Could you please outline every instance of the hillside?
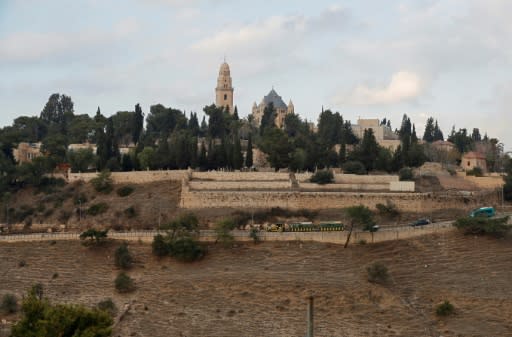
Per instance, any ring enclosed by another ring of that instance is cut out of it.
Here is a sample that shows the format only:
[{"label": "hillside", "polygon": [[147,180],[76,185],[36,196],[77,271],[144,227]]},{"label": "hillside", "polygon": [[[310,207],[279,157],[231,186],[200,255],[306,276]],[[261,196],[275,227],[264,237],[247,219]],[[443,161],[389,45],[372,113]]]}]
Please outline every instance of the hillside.
[{"label": "hillside", "polygon": [[[160,260],[152,257],[150,245],[133,243],[130,247],[138,262],[129,273],[137,281],[138,291],[128,295],[118,295],[114,290],[113,281],[118,271],[114,266],[113,255],[117,242],[100,249],[87,248],[76,242],[1,244],[0,249],[0,293],[13,292],[20,298],[35,281],[43,283],[46,295],[52,300],[92,305],[110,296],[121,310],[128,304],[126,313],[115,329],[115,336],[302,336],[305,332],[306,296],[311,293],[315,295],[315,336],[475,336],[510,336],[512,311],[512,269],[509,264],[512,253],[512,238],[499,240],[461,235],[455,231],[442,235],[427,236],[407,241],[397,241],[371,245],[353,246],[345,250],[340,246],[305,242],[248,244],[228,250],[212,245],[206,258],[195,264],[180,264],[168,258]],[[382,261],[390,269],[391,281],[384,286],[369,283],[366,279],[366,266],[375,261]],[[457,308],[453,316],[441,319],[434,315],[435,305],[447,299]],[[23,267],[18,266],[21,259],[27,264]],[[2,316],[9,321],[15,318]]]}]

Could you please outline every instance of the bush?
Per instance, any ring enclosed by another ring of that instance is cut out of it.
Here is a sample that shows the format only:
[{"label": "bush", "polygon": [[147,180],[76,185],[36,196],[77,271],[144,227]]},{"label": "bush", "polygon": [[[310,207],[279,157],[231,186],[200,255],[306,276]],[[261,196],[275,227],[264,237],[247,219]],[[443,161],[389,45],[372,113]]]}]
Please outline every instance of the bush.
[{"label": "bush", "polygon": [[399,180],[402,181],[412,181],[413,179],[413,173],[412,169],[408,167],[405,167],[399,170]]},{"label": "bush", "polygon": [[120,268],[123,269],[128,269],[132,267],[133,261],[133,257],[129,251],[126,243],[123,243],[116,249],[115,254],[115,265]]},{"label": "bush", "polygon": [[137,216],[137,214],[136,210],[134,206],[129,206],[131,207],[126,208],[123,212],[126,217],[131,219]]},{"label": "bush", "polygon": [[220,242],[223,246],[227,248],[232,246],[234,241],[234,236],[229,232],[234,229],[236,226],[235,222],[231,219],[224,219],[216,224],[216,228],[215,229],[217,237],[217,242]]},{"label": "bush", "polygon": [[161,257],[166,256],[170,254],[170,245],[166,238],[160,234],[159,234],[154,237],[152,244],[152,253],[157,256]]},{"label": "bush", "polygon": [[250,230],[249,237],[254,240],[253,241],[255,244],[260,242],[260,239],[258,234],[259,232],[257,228],[251,228]]},{"label": "bush", "polygon": [[94,204],[90,206],[87,210],[87,214],[94,216],[104,213],[108,210],[109,207],[107,203],[103,202],[95,204]]},{"label": "bush", "polygon": [[135,189],[134,187],[130,186],[124,186],[119,188],[118,188],[116,192],[117,192],[118,196],[123,197],[125,197],[131,194]]},{"label": "bush", "polygon": [[170,250],[171,256],[182,262],[192,262],[201,259],[205,255],[206,251],[197,241],[190,237],[181,237],[173,242]]},{"label": "bush", "polygon": [[128,293],[133,291],[136,289],[135,286],[134,280],[124,272],[120,272],[122,273],[119,273],[115,280],[115,286],[116,290],[120,293]]},{"label": "bush", "polygon": [[348,161],[342,165],[342,169],[344,173],[348,174],[352,174],[363,175],[367,173],[364,164],[358,161]]},{"label": "bush", "polygon": [[496,237],[503,237],[511,230],[512,226],[507,224],[509,216],[501,218],[492,218],[474,217],[460,218],[456,220],[453,224],[455,227],[464,232],[464,234],[475,235],[488,235]]},{"label": "bush", "polygon": [[102,193],[107,194],[111,192],[113,188],[113,182],[111,178],[111,173],[108,171],[103,171],[98,174],[98,176],[94,178],[90,181],[96,191]]},{"label": "bush", "polygon": [[17,312],[18,310],[18,304],[16,296],[12,294],[5,294],[2,298],[2,300],[0,304],[0,311],[7,314],[11,314]]},{"label": "bush", "polygon": [[387,267],[382,263],[380,262],[376,262],[371,265],[367,267],[367,273],[368,281],[374,283],[382,283],[380,284],[387,282],[389,276]]},{"label": "bush", "polygon": [[99,244],[103,242],[107,237],[108,231],[108,229],[104,230],[88,229],[88,230],[81,233],[79,237],[80,237],[80,240],[86,240],[88,239],[89,240],[84,242],[86,242]]},{"label": "bush", "polygon": [[395,204],[388,200],[387,200],[385,205],[380,203],[376,204],[376,207],[380,215],[386,217],[393,218],[399,215],[400,213],[398,209]]},{"label": "bush", "polygon": [[334,178],[333,173],[329,170],[318,170],[309,180],[313,183],[321,184],[321,185],[325,184],[329,184],[334,182]]},{"label": "bush", "polygon": [[478,167],[474,167],[472,170],[466,171],[466,175],[470,176],[481,177],[483,176],[483,172],[482,168]]},{"label": "bush", "polygon": [[454,307],[449,301],[445,300],[443,303],[439,304],[436,308],[436,314],[439,316],[447,316],[451,315],[454,311],[455,308]]},{"label": "bush", "polygon": [[107,298],[107,299],[101,301],[97,304],[97,308],[102,311],[106,312],[112,317],[116,315],[117,311],[117,307],[111,298]]}]

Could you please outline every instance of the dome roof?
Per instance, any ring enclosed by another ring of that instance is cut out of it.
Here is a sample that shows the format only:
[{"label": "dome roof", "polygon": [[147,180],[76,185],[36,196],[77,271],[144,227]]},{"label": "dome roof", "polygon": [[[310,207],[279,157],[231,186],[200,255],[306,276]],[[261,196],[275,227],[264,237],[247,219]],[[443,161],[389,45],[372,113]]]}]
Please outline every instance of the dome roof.
[{"label": "dome roof", "polygon": [[287,109],[287,106],[280,96],[278,95],[274,89],[272,89],[269,93],[268,95],[264,96],[263,100],[263,104],[266,106],[270,104],[271,103],[273,103],[274,108],[279,109]]},{"label": "dome roof", "polygon": [[221,66],[219,71],[219,75],[228,75],[229,77],[230,73],[230,69],[229,66],[225,61]]}]

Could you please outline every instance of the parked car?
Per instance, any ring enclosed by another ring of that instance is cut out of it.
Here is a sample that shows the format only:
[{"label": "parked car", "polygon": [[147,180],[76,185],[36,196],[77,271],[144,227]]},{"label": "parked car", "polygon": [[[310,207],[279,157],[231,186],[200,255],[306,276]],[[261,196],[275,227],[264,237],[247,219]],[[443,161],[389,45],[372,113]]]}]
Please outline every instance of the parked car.
[{"label": "parked car", "polygon": [[410,226],[414,226],[413,227],[426,225],[431,223],[432,222],[428,219],[419,219],[410,224]]},{"label": "parked car", "polygon": [[493,217],[496,213],[495,214],[495,209],[492,207],[482,207],[472,211],[469,216],[472,217]]}]

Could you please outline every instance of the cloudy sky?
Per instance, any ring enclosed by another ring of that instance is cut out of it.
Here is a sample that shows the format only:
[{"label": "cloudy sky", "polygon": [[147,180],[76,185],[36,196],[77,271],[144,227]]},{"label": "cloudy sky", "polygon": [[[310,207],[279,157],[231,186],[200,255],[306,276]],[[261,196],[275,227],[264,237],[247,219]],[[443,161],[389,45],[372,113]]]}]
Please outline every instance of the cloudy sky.
[{"label": "cloudy sky", "polygon": [[287,0],[261,1],[229,0],[0,0],[0,101],[2,105],[0,125],[9,125],[18,115],[38,115],[52,92],[69,94],[75,103],[75,112],[93,115],[99,105],[105,115],[130,109],[139,101],[147,114],[150,105],[158,103],[184,110],[200,112],[204,106],[213,102],[218,69],[225,56],[230,65],[235,89],[235,102],[242,117],[248,114],[254,101],[258,102],[273,86],[286,102],[292,99],[297,113],[309,120],[316,120],[323,106],[339,112],[347,119],[388,117],[397,128],[404,113],[410,116],[421,134],[427,116],[437,118],[446,136],[452,127],[471,129],[475,127],[504,142],[507,150],[512,150],[512,24],[512,0],[327,1]]}]

